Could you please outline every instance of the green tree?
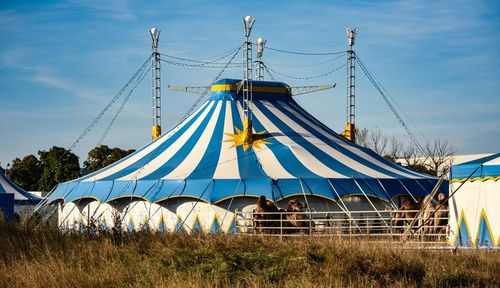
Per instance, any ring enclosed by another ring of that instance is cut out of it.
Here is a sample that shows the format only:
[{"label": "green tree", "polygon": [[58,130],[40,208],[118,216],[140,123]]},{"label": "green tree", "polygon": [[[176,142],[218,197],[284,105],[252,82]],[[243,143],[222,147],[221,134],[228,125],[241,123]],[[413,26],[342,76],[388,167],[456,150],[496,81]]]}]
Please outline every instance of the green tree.
[{"label": "green tree", "polygon": [[22,188],[29,191],[34,191],[38,190],[39,186],[39,182],[42,172],[42,168],[41,163],[35,155],[28,155],[21,159],[17,158],[13,160],[11,169],[10,174],[10,179],[16,184]]},{"label": "green tree", "polygon": [[42,167],[42,173],[39,188],[42,191],[50,191],[53,187],[59,183],[75,179],[80,176],[80,168],[78,156],[63,148],[54,146],[48,151],[39,151],[38,154],[39,154]]},{"label": "green tree", "polygon": [[119,148],[110,148],[106,145],[101,145],[89,151],[87,159],[84,163],[84,168],[92,172],[96,171],[109,165],[136,151],[133,149],[127,150],[123,150]]}]

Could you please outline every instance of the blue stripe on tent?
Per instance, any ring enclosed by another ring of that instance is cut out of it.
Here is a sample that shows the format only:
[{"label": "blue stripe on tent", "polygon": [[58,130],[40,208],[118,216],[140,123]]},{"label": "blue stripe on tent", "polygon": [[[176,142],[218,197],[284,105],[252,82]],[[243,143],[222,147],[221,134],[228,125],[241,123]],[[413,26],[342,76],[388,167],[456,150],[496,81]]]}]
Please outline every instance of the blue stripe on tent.
[{"label": "blue stripe on tent", "polygon": [[[370,177],[345,165],[324,152],[319,148],[315,146],[309,142],[301,135],[295,132],[285,123],[275,115],[269,111],[265,105],[261,103],[254,103],[254,105],[258,107],[274,125],[288,137],[296,143],[296,144],[301,146],[308,151],[318,159],[322,159],[321,160],[323,164],[331,169],[336,172],[349,177]],[[286,162],[286,159],[278,159],[282,162]]]},{"label": "blue stripe on tent", "polygon": [[143,180],[139,181],[115,181],[112,189],[105,201],[110,201],[117,198],[126,197],[139,197],[151,201],[151,197],[156,191],[156,189],[159,184],[159,180]]},{"label": "blue stripe on tent", "polygon": [[190,232],[190,234],[197,233],[203,233],[202,227],[200,221],[199,223],[199,219],[197,215],[193,226],[193,227]]},{"label": "blue stripe on tent", "polygon": [[185,181],[185,185],[184,190],[177,189],[173,191],[171,197],[189,197],[198,198],[203,200],[209,202],[210,196],[213,190],[213,179],[190,179]]},{"label": "blue stripe on tent", "polygon": [[271,184],[272,180],[270,179],[244,179],[245,191],[244,195],[249,196],[258,197],[262,195],[266,197],[268,199],[273,199],[273,196]]},{"label": "blue stripe on tent", "polygon": [[[305,192],[306,196],[311,194],[309,188],[304,185],[301,186],[300,181],[299,179],[280,179],[276,181],[276,185],[278,186],[281,193],[282,198],[285,198],[293,195],[302,194]],[[304,187],[304,191],[303,192],[302,187]]]},{"label": "blue stripe on tent", "polygon": [[210,234],[217,234],[221,233],[222,230],[218,220],[217,217],[215,217],[213,222],[210,228]]},{"label": "blue stripe on tent", "polygon": [[279,187],[278,182],[280,180],[274,179],[271,180],[271,185],[272,199],[282,199],[284,196]]},{"label": "blue stripe on tent", "polygon": [[330,178],[329,181],[335,190],[339,195],[341,198],[347,196],[354,194],[358,194],[356,195],[362,194],[362,192],[352,179],[334,179]]},{"label": "blue stripe on tent", "polygon": [[[477,159],[467,162],[455,165],[452,166],[451,171],[451,179],[463,179],[468,177],[473,178],[490,176],[491,177],[495,177],[500,176],[500,164],[494,165],[483,165],[483,164],[496,158],[500,157],[500,153],[495,153],[495,154],[485,157]],[[476,170],[472,176],[471,173],[475,170]],[[482,165],[482,167],[477,168]]]},{"label": "blue stripe on tent", "polygon": [[[364,152],[373,158],[377,159],[382,162],[398,171],[412,175],[418,177],[427,177],[432,178],[432,177],[415,172],[389,161],[387,161],[370,149],[356,145],[339,135],[299,106],[295,101],[290,101],[288,106],[294,111],[300,114],[305,118],[311,122],[315,124],[327,132],[329,132],[328,134],[335,138],[340,140],[345,143]],[[338,145],[333,141],[326,138],[327,137],[322,136],[322,140],[328,143],[332,143],[335,147],[338,150],[342,149],[342,153],[356,159],[357,161],[361,163],[359,160],[366,161],[362,158],[354,153]],[[397,178],[404,178],[405,176],[395,174],[371,162],[367,161],[374,166],[369,166],[377,170],[388,171],[383,173],[385,173]],[[297,123],[301,123],[303,127],[308,127],[311,129],[307,129],[309,132],[314,131],[318,134],[322,134],[317,131],[311,127],[310,127],[291,114],[286,114],[293,116]],[[282,112],[287,113],[286,109],[283,109]],[[365,162],[361,162],[364,164],[366,165]]]},{"label": "blue stripe on tent", "polygon": [[184,225],[185,225],[182,220],[178,217],[177,220],[175,227],[175,228],[174,232],[180,234],[186,234],[186,230],[184,229]]},{"label": "blue stripe on tent", "polygon": [[109,180],[107,181],[93,181],[96,183],[91,193],[93,197],[94,197],[100,200],[98,201],[104,202],[108,199],[110,194],[114,187],[116,181]]},{"label": "blue stripe on tent", "polygon": [[327,179],[319,178],[313,178],[311,179],[281,179],[277,181],[283,196],[283,198],[300,195],[313,196],[325,197],[331,199],[337,198],[333,195],[333,191],[329,184]]},{"label": "blue stripe on tent", "polygon": [[479,228],[476,241],[476,245],[480,246],[484,246],[493,247],[495,246],[495,241],[494,241],[490,230],[488,226],[487,221],[485,217],[484,210],[482,214],[481,212],[480,224],[479,222]]},{"label": "blue stripe on tent", "polygon": [[185,180],[161,180],[160,184],[158,187],[158,191],[151,193],[151,195],[149,198],[151,202],[162,201],[168,200],[173,194],[177,195],[181,194],[184,189],[185,185]]},{"label": "blue stripe on tent", "polygon": [[57,185],[53,192],[48,195],[47,198],[49,199],[49,203],[57,198],[64,198],[65,194],[64,192],[68,189],[68,187],[69,183],[67,182],[63,183],[61,183]]},{"label": "blue stripe on tent", "polygon": [[456,243],[455,241],[456,246],[471,246],[472,243],[469,235],[470,235],[466,222],[465,217],[462,213],[457,233],[459,233],[458,234],[456,238]]},{"label": "blue stripe on tent", "polygon": [[[251,147],[246,151],[244,151],[242,146],[236,147],[237,152],[238,166],[239,170],[240,178],[244,179],[249,178],[269,178],[263,171],[253,149]],[[239,115],[237,106],[237,102],[232,102],[231,105],[232,110],[233,124],[240,129],[243,130],[243,125],[242,120]],[[233,129],[233,133],[237,133],[235,129]]]},{"label": "blue stripe on tent", "polygon": [[221,145],[223,138],[226,107],[228,101],[223,101],[222,103],[220,112],[213,132],[210,139],[209,144],[202,158],[194,170],[187,178],[190,179],[208,179],[212,178],[214,174],[217,167],[221,149],[222,149],[222,145]]},{"label": "blue stripe on tent", "polygon": [[96,186],[96,182],[80,182],[80,184],[72,191],[66,196],[66,201],[71,202],[69,201],[74,201],[78,199],[89,197],[92,197],[92,189],[93,191],[95,184]]},{"label": "blue stripe on tent", "polygon": [[369,148],[362,147],[351,142],[346,139],[340,135],[318,120],[313,116],[303,109],[292,99],[288,105],[295,111],[299,113],[304,117],[324,130],[330,135],[334,137],[348,145],[360,150],[372,157],[380,160],[389,166],[399,171],[407,173],[413,175],[417,177],[433,179],[436,178],[429,175],[427,175],[410,170],[390,161],[387,161],[381,157]]},{"label": "blue stripe on tent", "polygon": [[327,132],[334,137],[348,145],[358,148],[359,146],[349,141],[340,135],[330,128],[303,109],[295,100],[291,99],[287,104],[295,111],[301,114],[302,116],[318,126]]},{"label": "blue stripe on tent", "polygon": [[[125,176],[139,169],[144,166],[160,154],[185,133],[188,128],[194,123],[204,110],[208,109],[208,104],[198,111],[197,115],[190,119],[188,123],[185,125],[169,138],[164,140],[164,142],[143,157],[138,160],[130,165],[124,168],[119,171],[99,180],[111,180],[120,178]],[[123,161],[117,161],[117,163],[109,166],[103,170],[98,171],[103,172]],[[150,146],[148,145],[142,149],[130,155],[129,157],[146,148]],[[215,107],[214,105],[211,109],[212,113]],[[153,142],[149,145],[151,145],[155,142]]]},{"label": "blue stripe on tent", "polygon": [[196,129],[192,135],[172,157],[166,162],[161,165],[161,166],[151,173],[141,178],[141,179],[158,179],[163,177],[167,175],[177,168],[186,158],[193,149],[204,131],[207,125],[213,116],[216,108],[217,104],[214,104],[211,109],[207,115]]},{"label": "blue stripe on tent", "polygon": [[239,179],[214,179],[214,188],[209,200],[212,203],[223,200],[223,199],[230,198],[234,196],[240,196],[245,194],[245,185],[243,181]]},{"label": "blue stripe on tent", "polygon": [[330,199],[336,199],[337,197],[334,192],[331,186],[328,182],[328,179],[320,178],[316,179],[302,179],[302,181],[308,188],[312,196],[313,195],[320,196],[329,198]]},{"label": "blue stripe on tent", "polygon": [[[282,104],[273,103],[274,107],[284,114],[303,128],[310,133],[327,144],[330,144],[334,149],[357,162],[363,165],[386,175],[396,178],[401,178],[405,176],[392,172],[369,161],[352,152],[326,137],[321,133],[312,127],[307,124],[292,113],[284,108]],[[293,110],[295,111],[292,106],[288,106]],[[385,159],[381,162],[387,162]]]},{"label": "blue stripe on tent", "polygon": [[[272,144],[266,144],[267,149],[268,149],[275,155],[278,160],[278,162],[280,158],[283,162],[279,162],[285,170],[290,174],[296,177],[301,178],[319,178],[319,176],[308,169],[300,162],[290,149],[289,147],[281,143],[271,136],[272,137],[264,140]],[[254,116],[252,123],[255,131],[259,132],[265,130],[265,129],[261,122]]]}]

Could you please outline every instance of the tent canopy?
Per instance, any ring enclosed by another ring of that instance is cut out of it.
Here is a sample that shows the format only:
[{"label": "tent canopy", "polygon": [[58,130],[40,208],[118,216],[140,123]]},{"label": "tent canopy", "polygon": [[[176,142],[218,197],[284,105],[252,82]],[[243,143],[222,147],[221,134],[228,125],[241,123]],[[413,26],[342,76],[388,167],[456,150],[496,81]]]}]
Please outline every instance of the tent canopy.
[{"label": "tent canopy", "polygon": [[[313,117],[292,99],[288,85],[278,82],[253,81],[252,124],[257,140],[247,151],[238,141],[243,125],[242,95],[237,86],[238,79],[224,79],[212,84],[212,96],[185,120],[155,140],[123,159],[98,171],[73,181],[60,184],[50,196],[52,200],[61,199],[66,202],[84,198],[93,198],[103,202],[129,197],[137,197],[153,202],[157,202],[176,197],[192,197],[211,203],[216,203],[233,197],[265,195],[268,199],[277,200],[295,195],[314,195],[334,200],[350,195],[364,194],[386,200],[398,195],[412,195],[418,198],[429,193],[438,180],[434,177],[415,172],[388,161],[371,150],[351,143]],[[447,193],[447,182],[440,190]]]},{"label": "tent canopy", "polygon": [[15,204],[35,204],[41,201],[42,199],[26,191],[15,184],[9,179],[0,171],[0,193],[7,193],[14,194],[14,200]]},{"label": "tent canopy", "polygon": [[494,180],[498,180],[500,176],[500,153],[496,153],[487,157],[476,159],[472,161],[467,162],[452,166],[451,173],[451,177],[452,181],[463,181],[468,178],[471,180],[486,180],[486,178]]}]

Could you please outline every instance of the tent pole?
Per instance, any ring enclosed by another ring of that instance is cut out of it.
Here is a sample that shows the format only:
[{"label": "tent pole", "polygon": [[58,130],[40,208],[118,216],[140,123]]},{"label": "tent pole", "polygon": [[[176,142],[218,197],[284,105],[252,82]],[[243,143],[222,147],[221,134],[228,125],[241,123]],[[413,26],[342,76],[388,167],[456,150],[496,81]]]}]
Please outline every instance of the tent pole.
[{"label": "tent pole", "polygon": [[[223,217],[221,222],[220,224],[221,228],[224,227],[224,222],[228,212],[229,212],[231,206],[234,199],[234,197],[241,183],[241,179],[240,179],[236,188],[233,193],[233,195],[227,209],[226,210]],[[236,210],[235,213],[236,215]]]},{"label": "tent pole", "polygon": [[370,204],[374,210],[387,227],[389,227],[389,226],[385,220],[382,216],[369,198],[364,191],[357,181],[353,178],[354,181],[363,194]]},{"label": "tent pole", "polygon": [[328,182],[337,196],[341,203],[344,207],[344,210],[342,207],[338,202],[334,201],[343,211],[349,219],[349,222],[351,226],[351,219],[361,233],[361,229],[358,225],[355,219],[353,219],[351,215],[349,210],[345,204],[335,188],[328,178],[327,177]]},{"label": "tent pole", "polygon": [[409,190],[401,181],[400,179],[397,179],[398,181],[408,193],[412,198],[415,202],[415,203],[419,202],[417,200]]},{"label": "tent pole", "polygon": [[379,184],[383,189],[385,193],[389,198],[390,204],[392,204],[393,209],[398,210],[398,208],[396,204],[394,202],[390,196],[390,195],[382,184],[382,182],[377,178],[376,178]]}]

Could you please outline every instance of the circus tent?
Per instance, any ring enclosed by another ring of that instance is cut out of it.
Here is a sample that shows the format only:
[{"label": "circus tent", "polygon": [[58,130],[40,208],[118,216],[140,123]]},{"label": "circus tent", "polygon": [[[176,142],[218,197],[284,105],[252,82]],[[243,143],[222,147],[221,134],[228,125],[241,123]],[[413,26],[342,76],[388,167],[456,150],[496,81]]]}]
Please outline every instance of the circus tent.
[{"label": "circus tent", "polygon": [[26,191],[18,186],[9,179],[0,171],[0,194],[10,194],[14,195],[14,204],[36,204],[42,200],[42,198],[36,196]]},{"label": "circus tent", "polygon": [[450,205],[450,227],[452,234],[450,238],[452,245],[465,246],[487,246],[491,247],[500,245],[500,153],[496,153],[489,156],[464,163],[452,166],[451,173],[450,190],[451,196],[449,201]]},{"label": "circus tent", "polygon": [[[437,182],[436,178],[415,172],[388,161],[371,150],[351,143],[319,121],[297,104],[291,95],[289,85],[277,82],[253,81],[252,121],[255,139],[250,146],[242,142],[243,119],[242,96],[237,84],[241,80],[225,79],[212,84],[212,96],[191,115],[169,131],[127,157],[105,168],[73,181],[59,184],[48,199],[50,203],[59,202],[63,206],[60,222],[71,223],[77,220],[85,221],[91,215],[109,222],[115,212],[123,213],[123,220],[132,230],[142,223],[157,229],[174,230],[180,228],[190,230],[198,227],[205,232],[230,231],[234,210],[241,209],[255,203],[255,198],[261,195],[278,203],[292,197],[305,197],[318,200],[309,202],[319,210],[348,197],[357,196],[379,203],[371,207],[394,207],[393,199],[403,195],[416,199],[430,193]],[[447,184],[439,189],[447,193]]]},{"label": "circus tent", "polygon": [[18,215],[26,213],[20,213],[24,210],[32,208],[42,200],[42,199],[30,193],[19,187],[9,179],[0,171],[0,211],[7,220],[11,219],[14,213],[18,213]]}]

